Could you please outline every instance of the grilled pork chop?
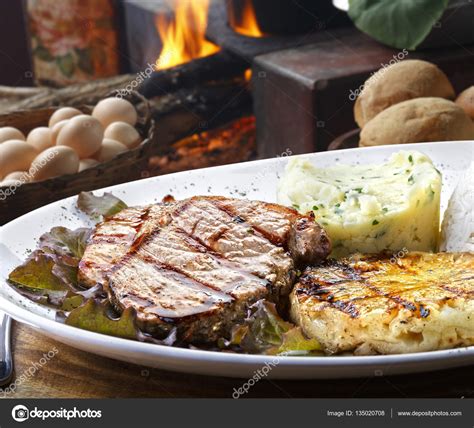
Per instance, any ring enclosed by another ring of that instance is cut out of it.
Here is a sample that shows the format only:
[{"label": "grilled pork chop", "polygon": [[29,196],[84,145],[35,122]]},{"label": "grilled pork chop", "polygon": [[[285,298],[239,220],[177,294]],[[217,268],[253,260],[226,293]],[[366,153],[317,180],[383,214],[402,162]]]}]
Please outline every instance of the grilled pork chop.
[{"label": "grilled pork chop", "polygon": [[227,334],[235,322],[245,318],[249,306],[259,299],[266,298],[277,303],[290,292],[294,281],[294,268],[304,263],[318,263],[328,255],[331,249],[327,235],[311,217],[298,214],[295,210],[274,204],[219,197],[195,197],[189,199],[137,208],[128,208],[98,225],[90,240],[79,266],[79,279],[87,286],[102,285],[119,311],[132,306],[136,310],[139,326],[145,331],[161,337],[176,325],[180,339],[189,342],[212,342]]},{"label": "grilled pork chop", "polygon": [[397,260],[389,255],[373,256],[356,255],[340,261],[327,261],[317,268],[310,268],[306,270],[291,294],[291,317],[309,337],[315,337],[328,352],[354,351],[359,354],[380,353],[384,354],[418,352],[474,345],[474,253],[409,253]]}]

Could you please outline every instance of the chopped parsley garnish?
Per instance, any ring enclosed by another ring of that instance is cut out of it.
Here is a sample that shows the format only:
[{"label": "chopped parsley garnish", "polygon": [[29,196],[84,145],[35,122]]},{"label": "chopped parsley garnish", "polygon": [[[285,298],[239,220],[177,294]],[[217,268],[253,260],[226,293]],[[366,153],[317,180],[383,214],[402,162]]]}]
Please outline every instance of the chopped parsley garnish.
[{"label": "chopped parsley garnish", "polygon": [[339,208],[340,207],[340,203],[336,203],[338,204],[335,204],[335,207]]},{"label": "chopped parsley garnish", "polygon": [[384,212],[388,212],[388,208],[387,207],[383,207],[385,208],[382,208],[383,213]]},{"label": "chopped parsley garnish", "polygon": [[319,207],[316,205],[315,205],[312,207],[313,211],[319,210]]},{"label": "chopped parsley garnish", "polygon": [[300,207],[298,206],[300,205],[294,204],[292,205],[294,209],[299,210]]},{"label": "chopped parsley garnish", "polygon": [[408,183],[413,184],[415,180],[414,179],[413,175],[411,175],[408,179]]},{"label": "chopped parsley garnish", "polygon": [[411,155],[409,155],[408,159],[410,163],[414,164],[413,163],[413,156]]},{"label": "chopped parsley garnish", "polygon": [[372,225],[374,225],[374,226],[379,224],[379,221],[375,219],[374,221],[373,219]]},{"label": "chopped parsley garnish", "polygon": [[360,188],[355,188],[354,191],[360,193],[362,193],[362,188],[358,187]]}]

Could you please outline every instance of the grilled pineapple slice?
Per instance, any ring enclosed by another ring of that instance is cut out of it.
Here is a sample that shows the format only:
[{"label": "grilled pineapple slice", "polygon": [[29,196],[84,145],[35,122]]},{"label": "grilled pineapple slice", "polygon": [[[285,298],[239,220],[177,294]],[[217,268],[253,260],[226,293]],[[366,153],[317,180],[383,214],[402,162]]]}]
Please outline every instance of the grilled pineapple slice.
[{"label": "grilled pineapple slice", "polygon": [[355,255],[339,261],[328,261],[320,267],[306,269],[291,295],[291,317],[309,337],[316,338],[328,353],[351,351],[357,354],[387,354],[419,352],[474,345],[474,253],[431,253],[414,252],[395,255]]}]

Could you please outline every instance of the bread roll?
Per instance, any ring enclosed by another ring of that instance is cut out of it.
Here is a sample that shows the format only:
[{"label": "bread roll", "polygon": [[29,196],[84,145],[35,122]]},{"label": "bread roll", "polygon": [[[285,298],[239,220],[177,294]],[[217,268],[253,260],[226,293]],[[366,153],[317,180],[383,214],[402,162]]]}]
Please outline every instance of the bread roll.
[{"label": "bread roll", "polygon": [[474,139],[474,124],[461,107],[451,101],[440,98],[417,98],[396,104],[383,111],[368,122],[361,132],[359,145],[362,147],[382,145],[457,140],[467,140]]},{"label": "bread roll", "polygon": [[464,110],[473,121],[474,119],[474,86],[471,86],[462,92],[455,101],[457,105],[464,109]]},{"label": "bread roll", "polygon": [[382,69],[365,82],[364,88],[357,99],[354,108],[355,120],[361,128],[379,113],[393,105],[411,99],[423,97],[437,97],[449,99],[454,99],[455,93],[453,88],[446,75],[434,64],[419,60],[405,60]]}]

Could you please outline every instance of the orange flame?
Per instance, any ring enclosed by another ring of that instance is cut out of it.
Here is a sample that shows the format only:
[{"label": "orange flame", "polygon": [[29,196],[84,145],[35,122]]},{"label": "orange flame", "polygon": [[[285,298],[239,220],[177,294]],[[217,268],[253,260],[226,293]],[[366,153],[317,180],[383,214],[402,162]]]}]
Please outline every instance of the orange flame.
[{"label": "orange flame", "polygon": [[174,19],[170,19],[166,16],[161,15],[156,18],[156,26],[162,42],[163,46],[162,50],[156,64],[156,69],[164,69],[188,62],[194,59],[204,57],[219,51],[219,47],[205,39],[205,35],[207,24],[207,15],[209,7],[209,0],[176,0],[176,6],[174,14]]},{"label": "orange flame", "polygon": [[231,16],[230,19],[231,24],[235,31],[243,35],[251,37],[264,37],[265,35],[261,30],[258,23],[255,13],[253,5],[252,0],[244,0],[244,3],[242,11],[239,17]]}]

